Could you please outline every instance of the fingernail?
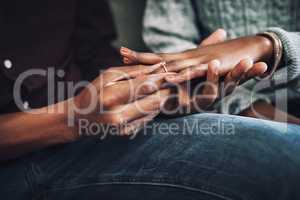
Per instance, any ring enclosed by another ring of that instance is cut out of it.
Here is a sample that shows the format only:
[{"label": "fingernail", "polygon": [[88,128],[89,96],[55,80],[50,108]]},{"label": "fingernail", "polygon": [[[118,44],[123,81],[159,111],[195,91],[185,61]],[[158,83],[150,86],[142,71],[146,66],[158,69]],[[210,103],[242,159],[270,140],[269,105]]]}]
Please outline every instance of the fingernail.
[{"label": "fingernail", "polygon": [[130,54],[131,50],[125,47],[121,47],[120,52],[123,54]]},{"label": "fingernail", "polygon": [[254,63],[253,59],[249,57],[244,60],[244,64],[246,67],[245,71],[248,71],[251,67],[252,69],[252,67]]},{"label": "fingernail", "polygon": [[123,58],[123,63],[128,64],[130,64],[130,60],[126,57]]},{"label": "fingernail", "polygon": [[221,62],[217,59],[213,60],[211,62],[213,65],[214,66],[217,68],[219,68],[221,64]]},{"label": "fingernail", "polygon": [[221,32],[223,36],[223,38],[227,38],[227,33],[225,29],[221,28],[220,27],[217,31]]},{"label": "fingernail", "polygon": [[214,70],[212,71],[216,74],[214,75],[218,75],[220,69],[221,63],[220,61],[216,59],[217,60],[212,60],[211,63],[210,68],[211,66],[211,70]]},{"label": "fingernail", "polygon": [[121,51],[128,51],[129,49],[129,48],[122,46],[121,49]]},{"label": "fingernail", "polygon": [[248,62],[250,62],[248,64],[252,66],[254,63],[253,59],[252,58],[248,58]]},{"label": "fingernail", "polygon": [[268,65],[266,63],[264,64],[263,73],[265,73],[268,69]]}]

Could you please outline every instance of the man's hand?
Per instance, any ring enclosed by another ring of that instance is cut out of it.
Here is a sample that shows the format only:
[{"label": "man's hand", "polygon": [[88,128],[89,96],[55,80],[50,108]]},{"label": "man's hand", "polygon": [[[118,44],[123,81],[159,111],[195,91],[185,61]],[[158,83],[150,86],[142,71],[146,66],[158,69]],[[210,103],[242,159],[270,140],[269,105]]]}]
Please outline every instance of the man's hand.
[{"label": "man's hand", "polygon": [[[170,90],[164,87],[166,73],[151,75],[151,72],[161,67],[161,63],[153,66],[136,66],[112,68],[101,74],[95,81],[90,84],[77,96],[61,102],[42,108],[29,110],[28,112],[23,112],[0,115],[0,162],[6,160],[13,159],[21,155],[44,148],[55,145],[69,143],[77,140],[81,137],[78,131],[79,126],[68,126],[68,122],[75,119],[78,125],[79,120],[82,119],[101,125],[106,125],[121,126],[118,130],[120,135],[127,135],[143,127],[146,123],[150,121],[160,112],[160,108],[169,97]],[[81,134],[90,134],[85,132]]]},{"label": "man's hand", "polygon": [[[109,69],[103,73],[94,81],[89,85],[75,98],[74,105],[77,112],[77,120],[82,118],[87,119],[92,122],[96,122],[100,124],[110,125],[120,127],[121,131],[120,132],[121,135],[126,135],[139,128],[159,114],[161,108],[170,95],[170,89],[164,88],[165,78],[170,73],[156,74],[152,74],[150,73],[162,67],[161,63],[151,66],[147,66],[139,65],[127,67],[117,67]],[[89,112],[83,113],[82,110],[89,110]]]}]

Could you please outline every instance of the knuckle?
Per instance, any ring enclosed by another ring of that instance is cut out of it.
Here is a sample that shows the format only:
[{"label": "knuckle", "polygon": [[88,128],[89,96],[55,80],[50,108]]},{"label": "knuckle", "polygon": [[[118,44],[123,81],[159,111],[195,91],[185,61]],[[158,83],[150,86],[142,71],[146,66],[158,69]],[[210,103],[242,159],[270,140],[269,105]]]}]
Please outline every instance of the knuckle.
[{"label": "knuckle", "polygon": [[249,67],[249,65],[243,64],[244,65],[240,65],[235,69],[237,69],[237,73],[240,74],[242,74],[248,71]]},{"label": "knuckle", "polygon": [[141,85],[139,93],[145,94],[149,94],[152,93],[157,90],[156,84],[155,86],[154,83],[150,82],[147,82]]},{"label": "knuckle", "polygon": [[114,74],[121,75],[125,74],[124,69],[121,68],[123,67],[111,67],[104,71],[104,74]]},{"label": "knuckle", "polygon": [[186,108],[190,106],[191,104],[191,100],[189,99],[187,99],[183,97],[179,97],[178,100],[178,105],[181,107]]},{"label": "knuckle", "polygon": [[212,93],[214,94],[211,94],[210,100],[211,102],[209,103],[211,103],[215,102],[218,97],[218,94],[216,93]]},{"label": "knuckle", "polygon": [[138,64],[137,67],[138,70],[143,70],[148,68],[149,67],[141,64]]},{"label": "knuckle", "polygon": [[115,102],[110,98],[106,98],[108,97],[101,99],[102,104],[104,108],[108,108],[112,106],[114,104],[111,102]]},{"label": "knuckle", "polygon": [[109,87],[106,88],[105,87],[99,96],[99,100],[101,104],[104,108],[108,108],[112,106],[117,105],[119,101],[118,102],[117,96],[113,93],[115,93],[115,90],[113,88]]},{"label": "knuckle", "polygon": [[170,55],[165,53],[157,53],[156,55],[159,61],[160,59],[161,63],[163,61],[167,61],[171,59],[169,59]]},{"label": "knuckle", "polygon": [[207,108],[213,104],[217,98],[217,95],[210,95],[210,96],[203,99],[202,98],[202,103],[204,106],[204,108]]},{"label": "knuckle", "polygon": [[171,61],[167,63],[166,67],[167,67],[169,71],[175,69],[179,66],[180,62],[178,61]]},{"label": "knuckle", "polygon": [[116,68],[112,67],[107,68],[104,72],[105,73],[110,73],[116,70]]},{"label": "knuckle", "polygon": [[120,114],[112,114],[108,116],[107,117],[107,122],[110,124],[117,125],[122,124],[123,120],[123,116]]}]

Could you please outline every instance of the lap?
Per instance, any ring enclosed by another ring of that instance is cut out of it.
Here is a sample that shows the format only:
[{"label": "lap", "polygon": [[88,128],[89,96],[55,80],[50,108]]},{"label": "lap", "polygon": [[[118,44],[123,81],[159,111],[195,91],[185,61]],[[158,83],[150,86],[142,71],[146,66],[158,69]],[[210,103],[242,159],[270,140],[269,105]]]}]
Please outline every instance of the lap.
[{"label": "lap", "polygon": [[125,198],[125,194],[131,196],[142,195],[151,199],[167,197],[184,197],[191,199],[196,196],[205,199],[275,199],[283,196],[279,195],[299,195],[296,188],[299,183],[300,151],[300,127],[240,117],[210,114],[199,114],[177,119],[156,121],[132,139],[116,137],[110,137],[103,140],[92,138],[66,145],[41,151],[30,159],[30,164],[27,171],[31,176],[30,180],[26,176],[32,192],[47,196],[51,199],[67,198],[78,199],[83,196],[91,199],[108,195]]}]

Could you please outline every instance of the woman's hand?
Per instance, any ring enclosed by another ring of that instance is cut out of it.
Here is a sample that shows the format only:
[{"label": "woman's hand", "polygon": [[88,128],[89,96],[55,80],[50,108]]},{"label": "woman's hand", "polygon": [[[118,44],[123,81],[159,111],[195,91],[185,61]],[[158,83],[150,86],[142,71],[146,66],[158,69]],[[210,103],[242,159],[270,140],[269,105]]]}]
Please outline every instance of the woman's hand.
[{"label": "woman's hand", "polygon": [[127,67],[117,67],[109,69],[103,73],[94,81],[83,90],[74,100],[74,108],[76,111],[76,117],[77,121],[83,118],[95,123],[120,127],[120,134],[126,135],[139,128],[159,114],[161,108],[168,98],[170,94],[170,90],[162,87],[165,82],[165,77],[169,73],[159,74],[149,74],[159,68],[163,65],[160,63],[152,66],[147,66],[139,65]]},{"label": "woman's hand", "polygon": [[[221,63],[219,70],[220,76],[223,76],[227,74],[240,62],[244,59],[249,58],[255,63],[260,62],[268,63],[272,57],[273,49],[272,41],[262,36],[250,36],[216,43],[205,42],[205,44],[198,48],[180,53],[166,54],[139,53],[126,48],[121,48],[121,54],[125,63],[130,64],[136,63],[151,64],[163,61],[167,63],[166,67],[169,72],[180,72],[177,77],[182,77],[182,75],[188,76],[191,78],[205,76],[207,71],[208,63],[213,60],[219,60]],[[176,76],[169,81],[176,82]],[[156,71],[157,72],[164,72],[163,68]],[[211,41],[215,42],[216,40],[211,39]],[[212,36],[208,38],[213,38]]]}]

